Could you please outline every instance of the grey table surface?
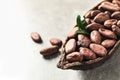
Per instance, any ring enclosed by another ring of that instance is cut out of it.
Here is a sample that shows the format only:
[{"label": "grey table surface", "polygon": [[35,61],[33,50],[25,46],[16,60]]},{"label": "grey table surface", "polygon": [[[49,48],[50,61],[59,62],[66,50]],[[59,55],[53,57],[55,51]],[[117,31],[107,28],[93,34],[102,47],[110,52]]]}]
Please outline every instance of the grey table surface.
[{"label": "grey table surface", "polygon": [[[44,59],[39,53],[40,49],[44,47],[50,46],[49,39],[55,37],[62,39],[64,41],[68,32],[73,28],[76,23],[76,16],[80,14],[81,16],[95,5],[101,1],[102,0],[3,0],[3,2],[1,6],[1,11],[2,15],[0,15],[0,17],[2,21],[0,25],[1,26],[0,33],[1,38],[0,43],[0,80],[120,80],[120,56],[119,51],[120,53],[120,48],[118,49],[112,57],[101,66],[94,69],[85,71],[79,70],[65,70],[59,69],[55,66],[59,62],[60,55],[55,56],[54,58],[48,59]],[[34,31],[40,33],[44,43],[40,44],[34,43],[30,37],[30,33]]]}]

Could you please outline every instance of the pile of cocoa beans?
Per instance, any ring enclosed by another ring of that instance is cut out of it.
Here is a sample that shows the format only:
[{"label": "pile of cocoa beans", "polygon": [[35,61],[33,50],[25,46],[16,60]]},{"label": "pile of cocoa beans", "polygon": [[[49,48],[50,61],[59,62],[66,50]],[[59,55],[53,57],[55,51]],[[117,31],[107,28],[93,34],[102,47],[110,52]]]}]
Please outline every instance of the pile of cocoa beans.
[{"label": "pile of cocoa beans", "polygon": [[97,8],[92,9],[85,14],[84,17],[87,24],[86,29],[90,34],[89,35],[81,34],[76,34],[76,32],[79,28],[78,26],[74,27],[70,32],[68,35],[68,39],[64,47],[65,51],[65,55],[66,55],[65,59],[70,62],[80,61],[80,62],[84,61],[93,60],[99,57],[102,57],[107,56],[108,52],[112,49],[116,42],[117,41],[120,39],[120,0],[112,0],[110,1],[106,0],[104,1],[96,7]]}]

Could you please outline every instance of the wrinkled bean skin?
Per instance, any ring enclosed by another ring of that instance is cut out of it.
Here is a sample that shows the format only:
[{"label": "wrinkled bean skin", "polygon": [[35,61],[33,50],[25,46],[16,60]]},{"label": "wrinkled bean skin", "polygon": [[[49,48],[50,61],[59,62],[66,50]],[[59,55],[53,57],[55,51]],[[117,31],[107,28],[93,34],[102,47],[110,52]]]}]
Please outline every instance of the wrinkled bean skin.
[{"label": "wrinkled bean skin", "polygon": [[90,44],[90,49],[94,52],[99,56],[106,56],[107,55],[107,51],[106,48],[101,45],[93,43]]},{"label": "wrinkled bean skin", "polygon": [[69,62],[81,61],[83,60],[83,55],[80,54],[80,52],[73,52],[71,53],[66,56],[66,60],[71,61]]},{"label": "wrinkled bean skin", "polygon": [[88,47],[91,41],[89,38],[82,34],[79,34],[78,36],[78,40],[77,45],[80,46],[84,47]]},{"label": "wrinkled bean skin", "polygon": [[116,40],[112,40],[108,39],[106,40],[105,40],[100,44],[103,46],[107,48],[113,47],[116,42]]},{"label": "wrinkled bean skin", "polygon": [[65,46],[65,50],[66,54],[68,54],[74,52],[76,48],[76,40],[75,39],[72,39],[68,40]]},{"label": "wrinkled bean skin", "polygon": [[116,34],[112,31],[107,29],[100,28],[99,30],[100,34],[108,38],[115,39],[117,38]]},{"label": "wrinkled bean skin", "polygon": [[87,48],[82,47],[81,46],[79,50],[80,54],[82,54],[84,59],[89,60],[96,59],[96,54],[91,50]]},{"label": "wrinkled bean skin", "polygon": [[[95,22],[99,23],[103,23],[107,20],[111,18],[110,17],[107,13],[100,12],[102,13],[97,14],[94,19]],[[104,17],[103,18],[103,16],[104,16]]]},{"label": "wrinkled bean skin", "polygon": [[91,41],[97,44],[100,44],[101,42],[101,37],[100,33],[96,30],[93,30],[90,34]]}]

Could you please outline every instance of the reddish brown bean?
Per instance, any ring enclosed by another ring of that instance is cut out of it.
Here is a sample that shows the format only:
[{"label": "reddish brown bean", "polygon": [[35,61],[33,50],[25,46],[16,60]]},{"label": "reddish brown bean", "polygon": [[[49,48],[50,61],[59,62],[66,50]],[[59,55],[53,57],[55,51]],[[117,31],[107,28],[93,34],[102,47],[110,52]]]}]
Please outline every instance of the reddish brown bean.
[{"label": "reddish brown bean", "polygon": [[80,52],[73,52],[71,53],[66,56],[66,60],[71,61],[69,62],[81,61],[83,60],[83,55],[80,54]]},{"label": "reddish brown bean", "polygon": [[59,49],[62,45],[62,40],[61,40],[57,38],[52,38],[49,40],[52,45],[55,45],[59,47]]},{"label": "reddish brown bean", "polygon": [[40,50],[40,54],[42,54],[44,56],[49,56],[58,52],[59,50],[58,46],[51,46],[44,48]]},{"label": "reddish brown bean", "polygon": [[101,42],[101,35],[100,34],[97,30],[93,30],[90,34],[91,41],[95,43],[100,44]]},{"label": "reddish brown bean", "polygon": [[39,33],[35,32],[32,32],[31,35],[31,37],[34,42],[41,43],[42,42],[41,35],[40,37]]},{"label": "reddish brown bean", "polygon": [[80,46],[84,47],[88,47],[91,41],[89,38],[82,34],[79,34],[78,36],[78,40],[77,45]]},{"label": "reddish brown bean", "polygon": [[117,20],[115,19],[108,19],[110,20],[106,20],[104,23],[104,26],[107,28],[111,28],[113,26],[111,25],[116,25],[117,24]]},{"label": "reddish brown bean", "polygon": [[101,45],[92,43],[90,45],[90,49],[94,52],[99,56],[106,56],[107,55],[107,51],[106,48]]},{"label": "reddish brown bean", "polygon": [[[100,12],[102,13],[97,14],[94,19],[94,21],[98,23],[102,23],[111,18],[110,17],[107,13]],[[103,18],[103,16],[104,16],[104,17]]]},{"label": "reddish brown bean", "polygon": [[111,40],[107,39],[105,40],[100,44],[103,46],[107,48],[113,47],[116,42],[115,40]]},{"label": "reddish brown bean", "polygon": [[80,27],[74,27],[70,32],[69,31],[68,38],[74,38],[76,36],[76,32],[79,28]]},{"label": "reddish brown bean", "polygon": [[113,31],[106,29],[100,28],[99,30],[100,34],[108,38],[114,39],[118,38],[117,37]]},{"label": "reddish brown bean", "polygon": [[87,48],[82,47],[81,46],[79,51],[81,55],[82,54],[84,58],[84,59],[89,60],[95,59],[96,58],[96,54],[91,50]]},{"label": "reddish brown bean", "polygon": [[66,54],[68,54],[74,52],[76,48],[76,40],[75,39],[72,39],[68,40],[65,46],[65,50]]},{"label": "reddish brown bean", "polygon": [[111,18],[116,19],[118,19],[119,21],[120,17],[120,11],[118,11],[114,12],[111,16]]},{"label": "reddish brown bean", "polygon": [[92,22],[92,23],[86,26],[86,28],[88,31],[97,30],[100,28],[104,28],[104,26],[98,23],[94,22]]},{"label": "reddish brown bean", "polygon": [[115,34],[116,32],[116,35],[120,36],[120,28],[118,26],[114,25],[113,24],[112,29],[114,32]]}]

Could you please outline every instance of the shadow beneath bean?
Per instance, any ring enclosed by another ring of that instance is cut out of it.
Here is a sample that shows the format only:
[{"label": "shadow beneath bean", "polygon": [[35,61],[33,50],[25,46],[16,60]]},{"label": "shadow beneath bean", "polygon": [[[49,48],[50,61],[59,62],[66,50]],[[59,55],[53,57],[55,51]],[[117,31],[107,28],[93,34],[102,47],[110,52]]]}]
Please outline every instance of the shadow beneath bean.
[{"label": "shadow beneath bean", "polygon": [[60,51],[52,55],[48,56],[43,56],[44,59],[49,60],[57,58],[60,54],[61,52]]},{"label": "shadow beneath bean", "polygon": [[120,46],[113,56],[109,59],[103,64],[99,67],[89,70],[83,71],[79,71],[78,75],[79,75],[83,74],[82,75],[83,80],[119,80],[120,78]]}]

